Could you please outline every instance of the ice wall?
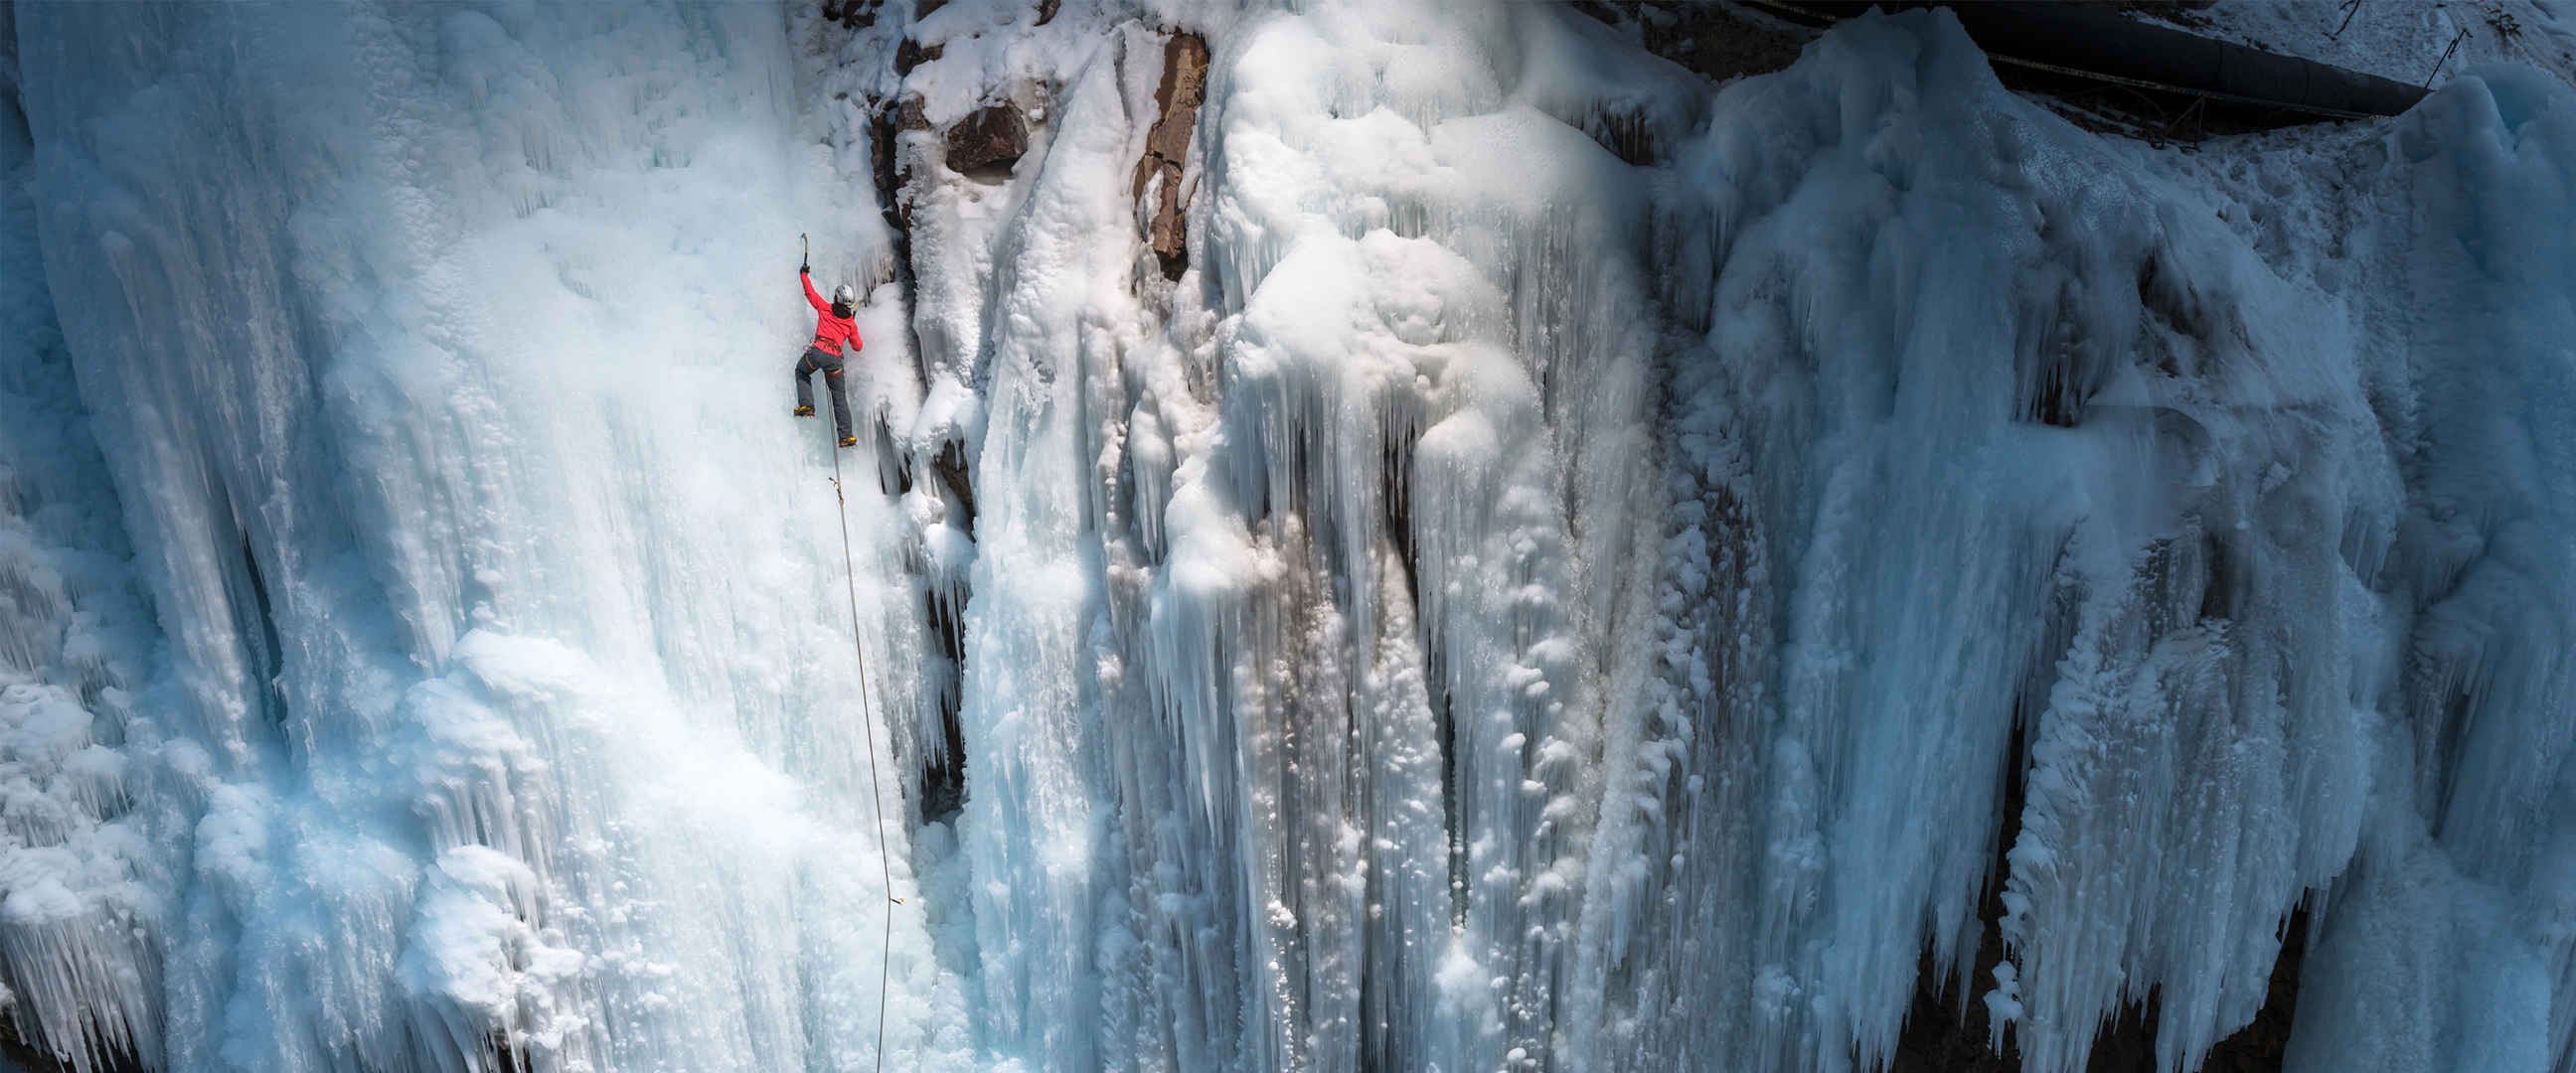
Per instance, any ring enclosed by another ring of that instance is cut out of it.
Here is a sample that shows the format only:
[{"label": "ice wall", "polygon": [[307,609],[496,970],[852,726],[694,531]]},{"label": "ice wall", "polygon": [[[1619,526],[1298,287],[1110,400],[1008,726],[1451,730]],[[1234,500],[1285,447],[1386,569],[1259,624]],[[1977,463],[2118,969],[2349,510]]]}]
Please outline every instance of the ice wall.
[{"label": "ice wall", "polygon": [[[2426,511],[2465,525],[2424,462],[2442,424],[2494,429],[2487,412],[2427,413],[2412,385],[2450,380],[2448,311],[2389,312],[2390,273],[2457,278],[2387,221],[2476,216],[2485,191],[2428,210],[2404,177],[2360,206],[2327,204],[2392,169],[2389,128],[2223,147],[2262,179],[2226,184],[2077,129],[1998,86],[1975,50],[1937,15],[1864,22],[1827,35],[1795,69],[1714,91],[1582,18],[1520,7],[1328,5],[1295,14],[1183,18],[1217,43],[1192,162],[1191,272],[1170,288],[1112,232],[1063,149],[983,185],[940,168],[934,131],[975,104],[1029,95],[1010,51],[1055,33],[1004,7],[950,7],[906,33],[945,49],[883,94],[924,119],[900,195],[923,232],[985,252],[916,252],[924,283],[925,362],[1013,416],[922,429],[969,445],[988,519],[1043,503],[1055,529],[1041,614],[1019,573],[979,560],[966,611],[967,846],[1012,878],[975,904],[997,1056],[1072,1053],[1114,1068],[1876,1068],[1896,1052],[1919,991],[1959,994],[2030,1069],[2080,1068],[2107,1019],[2144,1008],[2155,1064],[2187,1069],[2262,1009],[2295,911],[2336,951],[2339,920],[2384,918],[2355,872],[2377,852],[2403,856],[2427,892],[2514,907],[2460,926],[2534,961],[2508,1009],[2562,1009],[2559,885],[2565,670],[2477,643],[2525,615],[2564,624],[2557,568],[2537,566],[2463,633],[2425,630],[2428,562],[2447,580],[2485,535],[2427,546]],[[2497,1021],[2489,992],[2442,983],[2482,962],[2419,948],[2412,961],[2310,986],[2299,1002],[2301,1063],[2540,1068],[2557,1059],[2566,1014]],[[2368,849],[2454,806],[2417,786],[2479,751],[2479,733],[2513,757],[2512,801],[2475,790],[2477,814],[2548,834],[2520,847]],[[1151,62],[1116,37],[1047,101],[1061,146],[1131,138],[1149,104],[1132,72],[1124,110],[1106,109],[1100,65]],[[2511,718],[2426,715],[2482,699],[2492,658],[2512,667]],[[982,689],[1044,657],[1077,675],[1072,690]],[[1055,986],[992,973],[996,947],[1046,951]],[[1031,994],[1090,1010],[1095,990],[1107,1018],[1030,1028]],[[1112,795],[1111,833],[1050,803],[1065,793]],[[2460,852],[2515,874],[2499,886],[2454,885]],[[2518,233],[2539,268],[2565,253],[2564,226]],[[2542,481],[2547,464],[2499,461],[2470,483]],[[2559,306],[2496,280],[2461,285],[2488,302]],[[2424,1014],[2363,1025],[2396,987]],[[2515,107],[2549,116],[2566,90],[2533,86]],[[2551,424],[2464,434],[2557,443]],[[2563,382],[2563,354],[2532,355],[2526,375]],[[1088,244],[1051,254],[1042,232],[1083,233]]]},{"label": "ice wall", "polygon": [[[2159,1063],[2183,1068],[2262,1004],[2279,925],[2304,890],[2331,880],[2350,850],[2366,785],[2350,647],[2375,643],[2366,580],[2397,491],[2354,371],[2348,339],[2302,284],[2275,276],[2186,191],[2132,177],[2114,151],[1999,91],[1980,59],[1942,25],[1866,24],[1820,43],[1797,69],[1719,97],[1720,122],[1681,167],[1710,179],[1675,230],[1719,265],[1713,289],[1676,295],[1687,316],[1705,316],[1708,383],[1685,402],[1683,422],[1713,440],[1699,464],[1753,532],[1695,535],[1685,559],[1761,554],[1750,613],[1716,610],[1698,645],[1722,652],[1730,635],[1779,654],[1727,654],[1779,693],[1726,719],[1766,747],[1725,749],[1705,761],[1751,796],[1778,795],[1762,837],[1708,837],[1712,869],[1766,914],[1733,972],[1698,974],[1746,1035],[1802,1064],[1831,1066],[1846,1045],[1868,1067],[1895,1044],[1920,950],[1930,971],[1965,977],[1980,934],[1993,927],[2012,948],[2006,976],[1951,984],[1986,991],[2031,1069],[2080,1067],[2102,1019],[2157,992]],[[1980,920],[1978,893],[2003,883],[2001,919]]]},{"label": "ice wall", "polygon": [[160,917],[175,879],[153,845],[171,820],[148,779],[136,776],[166,748],[161,715],[173,699],[156,662],[159,637],[134,582],[120,510],[92,435],[46,286],[34,221],[32,144],[18,98],[14,47],[0,48],[0,274],[12,282],[0,308],[0,572],[0,1009],[12,1036],[44,1051],[68,1051],[91,1039],[117,1049],[153,1050],[161,1030],[150,982],[157,976],[158,952],[137,928]]},{"label": "ice wall", "polygon": [[[747,6],[31,6],[14,9],[43,266],[83,405],[70,403],[60,350],[11,361],[12,391],[48,390],[67,459],[94,433],[166,645],[167,687],[146,714],[169,742],[122,751],[127,796],[151,803],[117,855],[71,841],[59,875],[10,881],[8,962],[49,1047],[83,1067],[119,1056],[166,1069],[761,1069],[853,1066],[875,1050],[881,918],[895,894],[893,1041],[916,1054],[959,1016],[930,959],[899,821],[891,892],[879,882],[876,807],[902,818],[899,770],[875,802],[865,757],[907,745],[883,723],[865,740],[852,628],[878,660],[876,707],[903,703],[920,627],[869,448],[844,460],[863,617],[849,621],[828,449],[815,426],[783,419],[797,323],[796,235],[810,231],[825,279],[851,274],[882,242],[865,217],[834,212],[843,178],[795,96],[806,69],[780,10]],[[39,649],[34,674],[75,697],[9,702],[14,734],[46,735],[27,778],[77,786],[115,773],[80,750],[80,704],[101,736],[129,705],[54,669],[82,663]],[[44,901],[45,882],[122,864],[141,905],[74,888],[133,929],[104,935]],[[902,334],[875,317],[862,328],[899,370]],[[24,140],[11,150],[12,197],[28,197]],[[112,562],[124,544],[59,537]],[[108,489],[61,471],[91,506]],[[21,851],[11,869],[55,867]]]},{"label": "ice wall", "polygon": [[2563,216],[2576,207],[2576,105],[2564,84],[2530,69],[2495,66],[2464,77],[2403,119],[2389,141],[2389,213],[2368,233],[2376,247],[2362,285],[2408,296],[2404,304],[2365,307],[2366,350],[2377,359],[2411,494],[2388,556],[2387,586],[2405,606],[2405,656],[2383,702],[2399,716],[2383,733],[2379,804],[2323,933],[2322,956],[2337,984],[2331,1018],[2300,1039],[2297,1056],[2319,1068],[2567,1068],[2576,1061],[2576,1003],[2571,1003],[2571,906],[2576,906],[2576,769],[2567,716],[2576,684],[2568,637],[2576,600],[2576,541],[2568,537],[2576,463],[2565,414],[2576,401],[2576,312],[2568,288],[2576,257]]},{"label": "ice wall", "polygon": [[[2576,730],[2571,667],[2576,94],[2520,68],[2465,78],[2401,121],[2159,150],[2086,132],[2003,88],[1946,16],[1869,17],[1825,34],[1792,69],[1719,87],[1643,52],[1636,30],[1544,4],[1324,3],[1293,10],[960,0],[939,4],[19,8],[6,266],[41,260],[47,300],[9,299],[7,328],[35,357],[0,372],[0,780],[0,978],[25,1038],[73,1062],[181,1069],[851,1069],[875,1063],[880,934],[891,946],[886,1059],[926,1069],[1882,1069],[1942,994],[2028,1070],[2080,1070],[2117,1017],[2161,1069],[2190,1069],[2268,1007],[2291,921],[2309,929],[2287,1060],[2292,1069],[2565,1069],[2576,1060]],[[862,446],[837,461],[782,410],[801,309],[786,273],[796,232],[866,290]],[[1177,281],[1143,240],[1168,172],[1138,166],[1167,107],[1175,31],[1207,42],[1206,94],[1177,176],[1189,239]],[[952,169],[947,132],[988,108],[1027,122],[1018,158]],[[847,501],[864,686],[839,572]]]}]

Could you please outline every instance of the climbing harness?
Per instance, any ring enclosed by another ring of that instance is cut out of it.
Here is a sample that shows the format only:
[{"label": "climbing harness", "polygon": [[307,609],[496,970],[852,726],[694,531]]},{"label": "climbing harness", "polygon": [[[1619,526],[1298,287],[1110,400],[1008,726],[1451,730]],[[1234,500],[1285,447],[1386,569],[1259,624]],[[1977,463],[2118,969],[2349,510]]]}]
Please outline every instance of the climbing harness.
[{"label": "climbing harness", "polygon": [[902,900],[892,895],[890,867],[882,813],[882,800],[874,738],[874,723],[869,703],[863,635],[856,597],[855,574],[840,464],[841,447],[833,449],[833,485],[844,553],[845,576],[855,649],[858,660],[859,696],[868,751],[872,807],[874,811],[883,889],[888,900],[881,937],[879,1001],[875,1058],[875,1068],[882,1073],[893,909]]}]

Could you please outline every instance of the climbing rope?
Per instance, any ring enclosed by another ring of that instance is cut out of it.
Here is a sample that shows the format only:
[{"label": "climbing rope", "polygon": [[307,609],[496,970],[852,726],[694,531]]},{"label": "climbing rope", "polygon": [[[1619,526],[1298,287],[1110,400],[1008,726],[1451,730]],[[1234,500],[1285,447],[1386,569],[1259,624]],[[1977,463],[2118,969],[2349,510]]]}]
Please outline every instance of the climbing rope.
[{"label": "climbing rope", "polygon": [[879,1003],[876,1038],[875,1069],[881,1073],[883,1064],[893,907],[902,901],[892,895],[890,867],[882,813],[882,800],[874,738],[874,725],[869,703],[863,633],[857,605],[855,571],[846,512],[846,497],[842,489],[841,448],[836,444],[833,450],[833,479],[844,555],[845,575],[855,651],[858,659],[859,697],[868,751],[872,808],[874,812],[883,888],[887,899],[881,937]]}]

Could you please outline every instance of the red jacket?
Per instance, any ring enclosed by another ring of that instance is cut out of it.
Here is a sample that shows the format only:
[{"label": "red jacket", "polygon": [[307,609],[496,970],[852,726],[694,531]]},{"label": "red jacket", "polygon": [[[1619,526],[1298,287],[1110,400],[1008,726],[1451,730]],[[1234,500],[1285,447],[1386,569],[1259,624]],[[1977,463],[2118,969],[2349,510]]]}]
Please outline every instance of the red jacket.
[{"label": "red jacket", "polygon": [[830,302],[818,293],[805,273],[800,272],[800,278],[807,298],[818,314],[812,345],[829,353],[839,355],[844,353],[842,343],[846,341],[851,352],[862,348],[863,344],[856,330],[854,318],[836,315]]}]

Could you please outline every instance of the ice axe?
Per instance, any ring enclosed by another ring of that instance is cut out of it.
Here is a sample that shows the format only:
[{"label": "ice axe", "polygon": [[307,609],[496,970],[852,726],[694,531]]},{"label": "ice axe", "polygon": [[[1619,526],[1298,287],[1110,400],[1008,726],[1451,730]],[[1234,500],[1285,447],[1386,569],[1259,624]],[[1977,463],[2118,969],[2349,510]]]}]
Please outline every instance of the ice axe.
[{"label": "ice axe", "polygon": [[810,272],[810,247],[806,233],[800,233],[800,272]]}]

